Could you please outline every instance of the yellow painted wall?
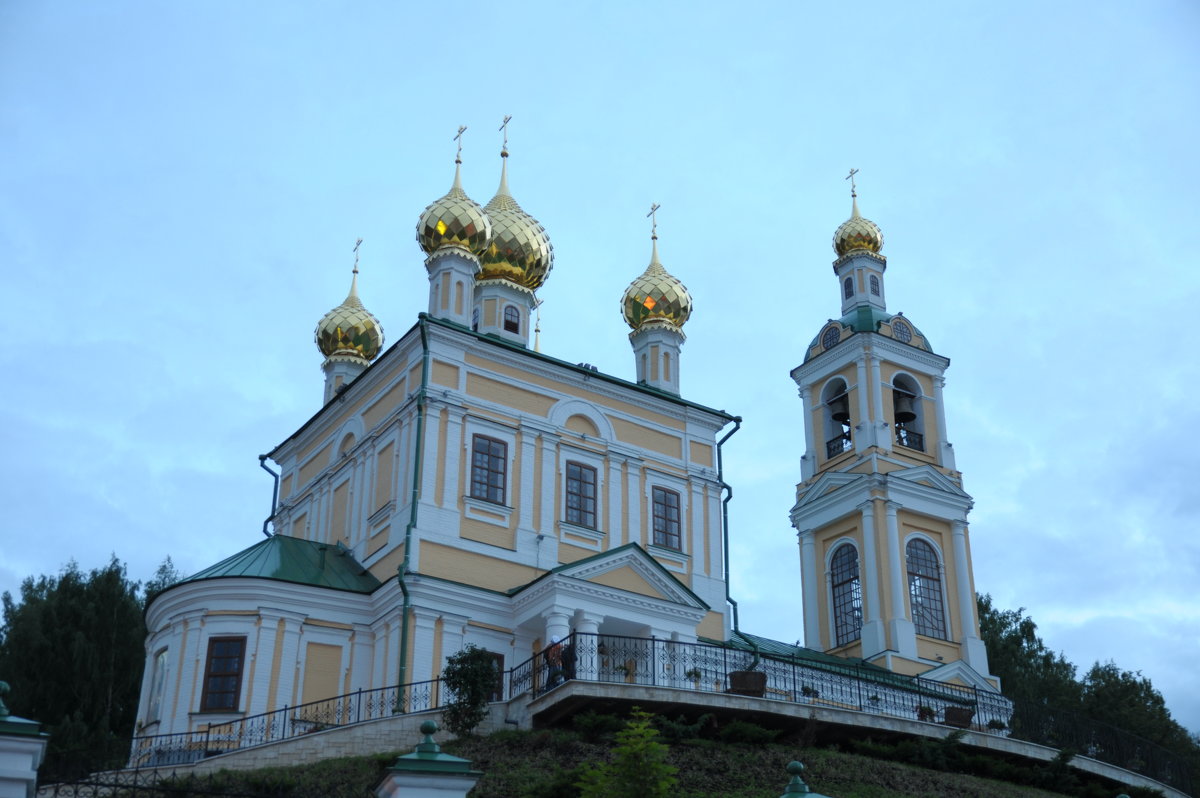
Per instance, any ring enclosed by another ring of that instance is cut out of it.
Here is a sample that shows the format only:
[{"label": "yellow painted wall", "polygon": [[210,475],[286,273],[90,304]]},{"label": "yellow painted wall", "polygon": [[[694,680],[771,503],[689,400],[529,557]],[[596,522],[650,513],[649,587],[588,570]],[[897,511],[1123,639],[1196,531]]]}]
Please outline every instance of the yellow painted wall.
[{"label": "yellow painted wall", "polygon": [[555,399],[509,384],[505,383],[474,373],[468,373],[466,383],[466,394],[485,399],[540,417],[545,417],[555,403]]},{"label": "yellow painted wall", "polygon": [[299,472],[298,487],[306,487],[319,473],[329,466],[329,462],[332,446],[327,444],[300,468]]},{"label": "yellow painted wall", "polygon": [[306,647],[302,697],[300,702],[305,703],[331,698],[339,694],[338,690],[341,672],[342,647],[335,645],[309,642]]},{"label": "yellow painted wall", "polygon": [[644,578],[639,575],[629,566],[624,566],[620,568],[593,576],[589,581],[603,585],[643,595],[659,598],[665,598],[662,593],[649,584]]},{"label": "yellow painted wall", "polygon": [[377,399],[371,403],[363,413],[364,428],[368,433],[375,427],[390,413],[403,402],[406,394],[406,380],[400,379]]},{"label": "yellow painted wall", "polygon": [[396,577],[397,570],[403,561],[405,545],[401,543],[375,563],[368,567],[368,571],[377,579],[383,582]]},{"label": "yellow painted wall", "polygon": [[544,572],[531,567],[427,541],[420,541],[421,572],[460,583],[501,591],[526,584]]},{"label": "yellow painted wall", "polygon": [[618,440],[648,449],[677,459],[682,457],[682,438],[672,435],[668,435],[657,430],[619,418],[611,418],[615,434]]},{"label": "yellow painted wall", "polygon": [[[465,539],[471,540],[514,551],[516,547],[515,531],[510,528],[506,528],[470,518],[463,517],[461,521],[460,528],[460,536]],[[516,515],[514,512],[510,522],[515,520]],[[484,512],[475,509],[471,512]],[[497,514],[498,519],[503,517]]]},{"label": "yellow painted wall", "polygon": [[459,387],[459,367],[455,365],[438,360],[434,360],[431,365],[431,375],[430,379],[432,383],[456,389]]},{"label": "yellow painted wall", "polygon": [[697,634],[698,636],[721,641],[724,637],[724,617],[719,613],[710,611],[705,616],[697,628]]},{"label": "yellow painted wall", "polygon": [[692,462],[704,466],[713,467],[713,446],[694,440],[689,443],[689,457]]},{"label": "yellow painted wall", "polygon": [[567,429],[580,434],[595,437],[599,437],[599,431],[591,420],[585,416],[576,414],[568,418],[565,424]]},{"label": "yellow painted wall", "polygon": [[374,500],[372,509],[377,510],[393,499],[394,466],[394,443],[390,442],[378,451],[376,458]]},{"label": "yellow painted wall", "polygon": [[332,543],[341,540],[344,545],[349,543],[347,532],[349,487],[349,479],[338,486],[334,491],[330,534],[328,540]]}]

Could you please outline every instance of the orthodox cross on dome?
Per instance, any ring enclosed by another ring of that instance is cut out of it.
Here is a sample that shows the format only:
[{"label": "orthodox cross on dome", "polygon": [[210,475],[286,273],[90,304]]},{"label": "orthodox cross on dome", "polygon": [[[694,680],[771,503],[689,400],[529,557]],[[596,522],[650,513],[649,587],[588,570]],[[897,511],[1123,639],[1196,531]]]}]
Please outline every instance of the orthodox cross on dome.
[{"label": "orthodox cross on dome", "polygon": [[512,118],[512,115],[506,115],[499,129],[503,133],[502,153],[502,157],[508,157],[507,146],[507,127]]},{"label": "orthodox cross on dome", "polygon": [[851,184],[851,192],[852,198],[856,198],[856,189],[854,177],[860,171],[856,168],[851,168],[850,172],[845,179],[850,180]]},{"label": "orthodox cross on dome", "polygon": [[656,229],[656,211],[661,208],[661,205],[657,203],[653,203],[648,214],[647,213],[647,218],[651,218],[652,222],[652,240],[657,240]]},{"label": "orthodox cross on dome", "polygon": [[358,265],[359,261],[359,250],[360,246],[363,242],[363,240],[360,236],[356,241],[356,243],[353,248],[354,258],[353,274],[356,275],[359,273]]},{"label": "orthodox cross on dome", "polygon": [[461,163],[462,141],[462,134],[467,130],[467,126],[462,126],[460,125],[456,134],[453,139],[457,144],[457,149],[455,163],[460,164]]}]

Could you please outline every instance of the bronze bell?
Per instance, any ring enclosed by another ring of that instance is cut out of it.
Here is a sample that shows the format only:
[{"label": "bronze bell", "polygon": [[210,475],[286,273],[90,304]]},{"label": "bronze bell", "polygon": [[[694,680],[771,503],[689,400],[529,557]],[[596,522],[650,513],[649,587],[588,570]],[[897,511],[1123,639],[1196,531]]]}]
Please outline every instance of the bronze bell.
[{"label": "bronze bell", "polygon": [[916,420],[917,415],[914,409],[914,396],[905,392],[895,391],[894,398],[895,421],[899,424],[906,424]]},{"label": "bronze bell", "polygon": [[834,398],[827,403],[830,409],[832,420],[838,423],[845,424],[850,421],[848,394],[842,394]]}]

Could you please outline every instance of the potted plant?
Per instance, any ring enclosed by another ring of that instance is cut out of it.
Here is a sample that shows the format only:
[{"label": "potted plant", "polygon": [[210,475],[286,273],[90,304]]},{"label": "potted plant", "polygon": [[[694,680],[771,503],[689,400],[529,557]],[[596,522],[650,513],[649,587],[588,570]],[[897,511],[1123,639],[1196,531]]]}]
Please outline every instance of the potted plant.
[{"label": "potted plant", "polygon": [[1000,731],[1007,728],[1007,724],[1002,720],[995,718],[988,720],[986,725],[989,730]]},{"label": "potted plant", "polygon": [[756,697],[764,697],[766,689],[767,673],[757,670],[760,660],[756,651],[753,659],[745,669],[729,672],[729,687],[728,692],[735,694]]},{"label": "potted plant", "polygon": [[808,685],[802,685],[801,690],[801,695],[809,699],[818,698],[820,694],[818,690]]},{"label": "potted plant", "polygon": [[697,691],[700,687],[700,681],[702,677],[701,671],[697,668],[691,668],[684,673],[684,677],[692,681]]},{"label": "potted plant", "polygon": [[916,706],[916,712],[918,720],[926,722],[933,722],[936,713],[932,707],[925,705]]}]

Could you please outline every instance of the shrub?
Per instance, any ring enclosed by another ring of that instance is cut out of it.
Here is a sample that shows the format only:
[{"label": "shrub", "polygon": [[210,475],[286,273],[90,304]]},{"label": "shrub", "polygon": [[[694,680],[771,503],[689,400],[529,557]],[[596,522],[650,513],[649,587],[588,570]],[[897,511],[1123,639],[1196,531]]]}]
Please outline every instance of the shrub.
[{"label": "shrub", "polygon": [[496,684],[496,669],[495,660],[490,652],[472,645],[468,646],[448,658],[442,677],[444,683],[451,696],[443,712],[443,719],[447,729],[457,736],[468,736],[488,714],[487,704]]}]

